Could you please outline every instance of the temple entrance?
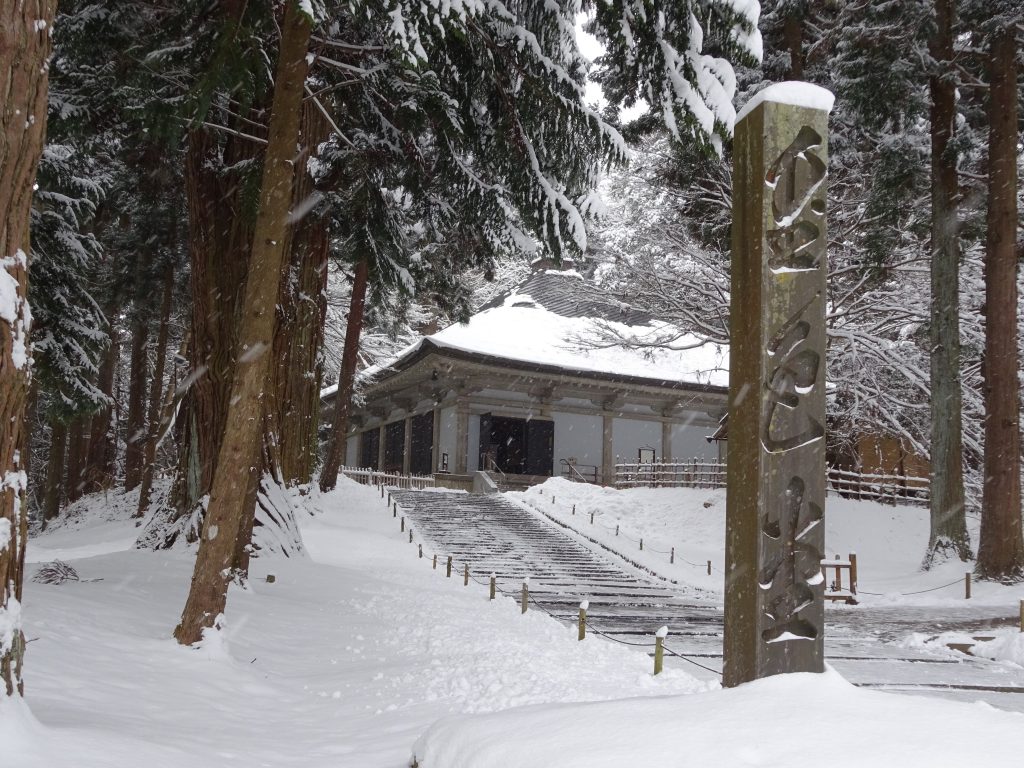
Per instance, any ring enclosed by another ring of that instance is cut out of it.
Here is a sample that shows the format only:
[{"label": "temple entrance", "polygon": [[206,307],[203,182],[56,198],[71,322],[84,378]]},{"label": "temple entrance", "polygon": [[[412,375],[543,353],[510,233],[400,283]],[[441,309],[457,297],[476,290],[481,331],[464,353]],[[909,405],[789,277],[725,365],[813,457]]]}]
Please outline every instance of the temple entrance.
[{"label": "temple entrance", "polygon": [[495,467],[506,474],[551,475],[553,470],[554,421],[494,416],[488,413],[480,416],[480,468],[486,470]]}]

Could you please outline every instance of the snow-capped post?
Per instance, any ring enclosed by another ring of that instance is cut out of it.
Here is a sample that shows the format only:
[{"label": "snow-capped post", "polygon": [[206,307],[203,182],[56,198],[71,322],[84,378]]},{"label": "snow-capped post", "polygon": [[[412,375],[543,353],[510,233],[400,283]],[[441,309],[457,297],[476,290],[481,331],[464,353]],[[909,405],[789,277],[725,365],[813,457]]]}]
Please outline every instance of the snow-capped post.
[{"label": "snow-capped post", "polygon": [[827,128],[833,97],[827,90],[800,81],[775,84],[759,92],[737,116],[734,141],[730,376],[729,409],[730,453],[727,471],[727,505],[724,660],[723,685],[733,686],[780,672],[823,672],[824,585],[820,567],[824,542],[825,450],[825,328]]},{"label": "snow-capped post", "polygon": [[656,631],[655,640],[654,669],[654,675],[660,674],[663,669],[663,665],[664,649],[663,644],[668,632],[668,626],[663,626]]},{"label": "snow-capped post", "polygon": [[578,631],[578,640],[581,641],[585,639],[586,633],[586,627],[587,611],[589,607],[589,601],[582,601],[579,606]]},{"label": "snow-capped post", "polygon": [[525,577],[522,584],[521,611],[524,615],[527,612],[529,595],[529,578]]}]

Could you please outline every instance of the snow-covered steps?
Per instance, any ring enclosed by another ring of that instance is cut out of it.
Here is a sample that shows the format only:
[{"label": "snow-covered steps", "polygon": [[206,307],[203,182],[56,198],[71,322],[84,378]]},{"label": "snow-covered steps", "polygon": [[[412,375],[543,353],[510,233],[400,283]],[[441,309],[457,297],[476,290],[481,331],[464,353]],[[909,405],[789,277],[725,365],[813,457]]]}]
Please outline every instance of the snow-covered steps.
[{"label": "snow-covered steps", "polygon": [[[653,643],[653,633],[664,624],[671,629],[666,646],[713,670],[703,670],[669,656],[668,663],[685,664],[688,672],[709,679],[721,668],[723,614],[720,604],[710,600],[706,592],[672,583],[630,565],[628,561],[551,520],[541,512],[497,495],[392,490],[392,497],[428,558],[437,553],[439,569],[453,556],[453,577],[461,576],[467,563],[474,578],[484,583],[493,572],[501,591],[518,596],[524,577],[528,577],[531,600],[559,620],[575,625],[580,602],[589,601],[588,624],[615,639],[630,643]],[[876,687],[894,686],[914,692],[961,699],[968,694],[1003,708],[1024,711],[1024,673],[1008,672],[1005,665],[971,657],[943,658],[921,648],[897,645],[894,641],[911,633],[971,626],[979,620],[970,607],[951,612],[944,626],[936,626],[932,613],[903,606],[894,609],[838,606],[826,608],[826,655],[828,662],[854,684]]]}]

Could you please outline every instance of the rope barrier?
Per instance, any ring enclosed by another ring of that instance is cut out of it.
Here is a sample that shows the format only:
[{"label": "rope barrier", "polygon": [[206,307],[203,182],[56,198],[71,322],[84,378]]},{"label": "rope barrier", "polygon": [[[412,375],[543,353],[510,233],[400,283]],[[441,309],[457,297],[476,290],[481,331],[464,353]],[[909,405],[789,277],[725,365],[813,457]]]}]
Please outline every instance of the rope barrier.
[{"label": "rope barrier", "polygon": [[899,596],[909,596],[931,592],[957,585],[961,585],[964,583],[962,579],[957,579],[956,581],[932,588],[906,593],[878,593],[865,591],[858,588],[857,594],[863,594],[873,596],[884,596],[888,594],[895,594]]}]

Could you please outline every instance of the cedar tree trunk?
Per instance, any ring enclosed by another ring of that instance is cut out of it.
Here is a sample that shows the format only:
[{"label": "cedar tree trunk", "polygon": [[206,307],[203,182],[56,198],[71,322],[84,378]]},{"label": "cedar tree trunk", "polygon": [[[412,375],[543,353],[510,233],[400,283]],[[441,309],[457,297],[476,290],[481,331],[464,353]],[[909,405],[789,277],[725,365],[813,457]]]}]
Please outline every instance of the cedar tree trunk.
[{"label": "cedar tree trunk", "polygon": [[984,376],[985,423],[983,503],[979,547],[976,571],[981,578],[1014,581],[1024,578],[1024,540],[1022,536],[1020,477],[1020,396],[1018,370],[1017,329],[1017,94],[1015,30],[1011,27],[994,34],[989,53],[989,151],[987,228],[985,262],[986,307]]},{"label": "cedar tree trunk", "polygon": [[36,170],[44,143],[47,114],[48,60],[51,49],[51,30],[56,4],[55,0],[6,0],[0,4],[0,425],[0,552],[0,623],[8,628],[0,637],[0,695],[23,695],[22,673],[25,644],[20,615],[27,533],[26,476],[22,460],[26,446],[25,409],[29,378],[29,334],[32,317],[27,303],[29,236],[29,216]]},{"label": "cedar tree trunk", "polygon": [[129,371],[129,390],[125,458],[125,491],[131,491],[139,485],[144,461],[146,388],[148,326],[137,307],[132,326],[132,338]]},{"label": "cedar tree trunk", "polygon": [[64,485],[65,460],[68,432],[66,423],[56,419],[51,423],[51,437],[47,464],[42,511],[42,522],[44,530],[49,521],[55,519],[59,516]]},{"label": "cedar tree trunk", "polygon": [[955,83],[952,76],[954,0],[936,0],[936,33],[930,43],[930,53],[944,68],[931,76],[929,83],[931,102],[931,303],[930,307],[931,383],[931,484],[929,545],[922,565],[926,569],[953,556],[969,561],[972,555],[966,524],[962,459],[962,396],[960,384],[959,291],[959,251],[957,153],[953,143],[956,116]]},{"label": "cedar tree trunk", "polygon": [[333,420],[328,450],[320,478],[320,489],[326,493],[336,487],[339,470],[345,459],[353,390],[360,336],[363,325],[368,276],[368,262],[364,259],[356,264],[342,360],[337,390],[334,397]]},{"label": "cedar tree trunk", "polygon": [[[164,425],[161,415],[164,371],[168,341],[174,282],[174,273],[173,264],[169,262],[165,268],[160,320],[156,350],[155,368],[150,390],[147,421],[149,430],[145,444],[139,501],[135,517],[143,517],[149,508],[158,439]],[[173,390],[173,380],[168,386]]]},{"label": "cedar tree trunk", "polygon": [[251,491],[259,468],[259,451],[263,429],[263,395],[270,383],[273,337],[281,276],[285,261],[285,248],[304,83],[308,65],[306,58],[311,30],[311,20],[292,0],[286,4],[262,180],[243,310],[238,331],[237,354],[226,426],[202,533],[189,595],[175,635],[180,644],[191,645],[201,640],[205,629],[215,626],[225,609],[228,587],[233,577],[236,549],[243,535],[248,505],[256,501]]}]

